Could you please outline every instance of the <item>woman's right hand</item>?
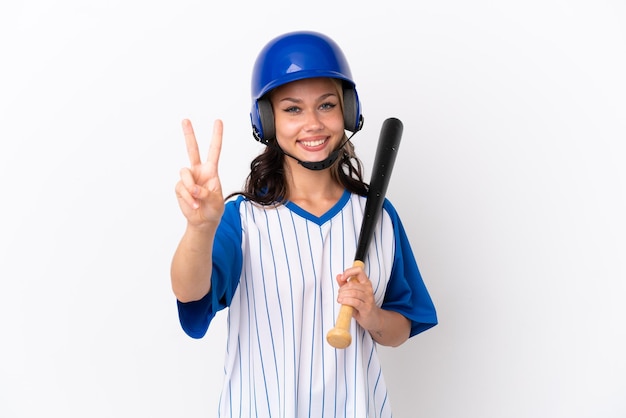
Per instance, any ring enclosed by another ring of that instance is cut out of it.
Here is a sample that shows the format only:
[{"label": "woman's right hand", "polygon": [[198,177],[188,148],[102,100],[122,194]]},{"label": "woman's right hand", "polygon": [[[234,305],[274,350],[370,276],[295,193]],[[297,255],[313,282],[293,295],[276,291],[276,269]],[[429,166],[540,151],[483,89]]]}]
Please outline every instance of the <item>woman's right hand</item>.
[{"label": "woman's right hand", "polygon": [[176,185],[175,190],[179,205],[190,226],[201,228],[205,226],[215,227],[219,222],[224,211],[224,199],[218,172],[218,165],[222,142],[223,124],[219,119],[214,122],[213,133],[206,162],[201,161],[196,137],[190,120],[184,118],[182,126],[188,154],[191,165],[180,170],[180,179]]}]

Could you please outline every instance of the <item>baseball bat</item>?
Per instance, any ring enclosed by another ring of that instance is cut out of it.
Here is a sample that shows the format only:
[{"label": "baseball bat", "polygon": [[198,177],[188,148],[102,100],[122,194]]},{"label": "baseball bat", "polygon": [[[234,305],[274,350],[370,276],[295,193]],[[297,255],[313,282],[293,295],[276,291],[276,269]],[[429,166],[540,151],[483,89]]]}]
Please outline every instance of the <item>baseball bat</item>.
[{"label": "baseball bat", "polygon": [[[389,118],[384,121],[381,129],[373,166],[362,223],[354,259],[353,266],[364,266],[364,259],[372,237],[374,228],[383,204],[400,143],[403,129],[403,123],[398,118]],[[327,340],[330,345],[336,348],[347,348],[351,343],[352,339],[350,331],[350,325],[353,313],[353,307],[342,304],[334,328],[327,333]]]}]

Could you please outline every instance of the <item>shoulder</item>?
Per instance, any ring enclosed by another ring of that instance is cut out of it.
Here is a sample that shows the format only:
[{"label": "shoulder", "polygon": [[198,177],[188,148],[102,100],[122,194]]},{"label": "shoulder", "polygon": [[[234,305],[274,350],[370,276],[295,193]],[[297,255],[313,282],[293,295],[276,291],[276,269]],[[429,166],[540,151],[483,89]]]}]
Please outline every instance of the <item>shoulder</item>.
[{"label": "shoulder", "polygon": [[242,206],[247,200],[243,196],[239,196],[230,200],[225,203],[224,212],[220,224],[218,228],[218,232],[223,232],[235,230],[236,232],[241,230],[242,219],[241,212]]},{"label": "shoulder", "polygon": [[395,207],[389,199],[385,198],[383,204],[383,210],[385,210],[391,217],[395,218],[399,218],[399,216]]}]

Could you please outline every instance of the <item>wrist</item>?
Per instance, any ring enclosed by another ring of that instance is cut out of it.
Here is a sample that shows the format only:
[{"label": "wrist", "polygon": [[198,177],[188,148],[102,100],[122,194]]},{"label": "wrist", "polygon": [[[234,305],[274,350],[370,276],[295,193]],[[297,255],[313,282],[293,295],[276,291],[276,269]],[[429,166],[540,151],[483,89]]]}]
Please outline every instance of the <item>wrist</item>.
[{"label": "wrist", "polygon": [[187,222],[186,231],[187,234],[194,235],[198,234],[199,235],[214,234],[217,229],[219,222],[206,221],[201,223],[195,223]]},{"label": "wrist", "polygon": [[377,318],[374,322],[375,326],[368,330],[369,332],[375,340],[379,341],[384,338],[385,332],[385,312],[382,308],[378,307],[376,308],[377,312],[376,317]]}]

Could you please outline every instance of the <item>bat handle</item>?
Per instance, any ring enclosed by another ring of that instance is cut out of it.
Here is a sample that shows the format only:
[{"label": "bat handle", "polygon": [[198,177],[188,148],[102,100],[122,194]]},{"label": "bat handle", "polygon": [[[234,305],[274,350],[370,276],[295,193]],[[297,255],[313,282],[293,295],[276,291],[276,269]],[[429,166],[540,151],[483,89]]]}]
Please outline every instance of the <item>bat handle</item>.
[{"label": "bat handle", "polygon": [[[353,307],[346,305],[341,305],[341,307],[334,328],[327,333],[327,340],[329,344],[335,348],[342,349],[348,347],[351,343],[352,339],[350,331],[350,327],[353,314]],[[352,267],[358,266],[363,267],[364,263],[359,260],[355,260]]]}]

